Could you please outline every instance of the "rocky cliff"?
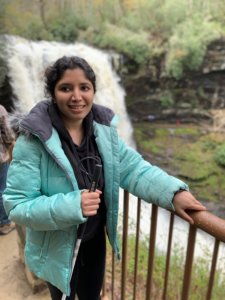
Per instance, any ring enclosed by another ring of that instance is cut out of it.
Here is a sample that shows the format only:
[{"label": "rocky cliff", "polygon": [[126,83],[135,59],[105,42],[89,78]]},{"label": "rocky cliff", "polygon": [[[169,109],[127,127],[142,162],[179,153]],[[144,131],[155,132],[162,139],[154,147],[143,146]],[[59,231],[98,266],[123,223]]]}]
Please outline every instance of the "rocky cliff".
[{"label": "rocky cliff", "polygon": [[212,109],[221,109],[225,108],[225,39],[221,39],[214,42],[209,46],[201,67],[198,71],[192,72],[186,72],[184,77],[180,80],[176,80],[165,75],[165,57],[156,60],[149,65],[146,65],[145,69],[140,69],[131,61],[125,59],[119,71],[121,78],[127,94],[127,105],[128,111],[133,120],[140,119],[175,121],[180,119],[184,122],[190,122],[203,121],[212,122],[212,116],[209,111]]}]

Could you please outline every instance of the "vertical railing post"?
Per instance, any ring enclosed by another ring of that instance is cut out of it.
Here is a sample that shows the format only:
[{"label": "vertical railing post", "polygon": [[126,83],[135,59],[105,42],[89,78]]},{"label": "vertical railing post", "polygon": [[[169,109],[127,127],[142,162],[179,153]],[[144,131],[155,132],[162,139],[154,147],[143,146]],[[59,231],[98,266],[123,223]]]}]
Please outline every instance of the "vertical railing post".
[{"label": "vertical railing post", "polygon": [[112,251],[112,274],[111,283],[112,287],[111,300],[114,300],[115,282],[115,254],[113,250]]},{"label": "vertical railing post", "polygon": [[141,203],[141,199],[138,199],[137,212],[137,216],[136,233],[135,250],[135,254],[134,271],[134,277],[133,294],[133,300],[136,300],[136,292],[137,278],[138,264],[139,248],[139,244],[140,226],[140,221]]},{"label": "vertical railing post", "polygon": [[[200,229],[204,231],[215,238],[215,242],[207,291],[206,300],[210,300],[212,293],[216,269],[216,265],[218,257],[219,243],[221,242],[225,242],[225,221],[207,211],[192,212],[188,212],[194,221],[194,225],[189,225],[189,230],[185,261],[184,266],[183,284],[179,296],[181,300],[188,300],[191,288],[191,276],[193,264],[195,244],[197,229]],[[129,193],[124,190],[123,209],[122,252],[121,275],[120,300],[126,300],[126,292],[125,294],[127,275],[128,249],[128,238],[129,204]],[[152,203],[150,235],[149,239],[148,270],[146,281],[146,291],[145,299],[150,300],[154,293],[152,290],[154,267],[154,261],[157,227],[158,207]],[[174,220],[176,213],[172,213],[170,219],[170,223],[168,235],[164,282],[164,287],[162,293],[162,299],[166,300],[167,296],[168,282],[170,267],[170,262],[172,243]],[[140,219],[141,199],[138,199],[136,227],[135,256],[134,269],[134,273],[133,300],[135,300],[137,296],[137,286],[138,266],[140,230]],[[112,251],[112,289],[111,300],[115,299],[119,296],[115,291],[115,285],[116,281],[115,277],[114,254]],[[102,297],[106,296],[105,286],[103,286]],[[128,297],[132,297],[130,293]]]},{"label": "vertical railing post", "polygon": [[214,249],[213,254],[211,268],[209,280],[208,284],[208,288],[207,293],[206,300],[210,300],[211,298],[212,291],[213,287],[215,273],[217,260],[218,256],[219,245],[220,241],[216,239],[215,240]]},{"label": "vertical railing post", "polygon": [[121,300],[125,300],[126,299],[125,294],[126,284],[127,266],[127,250],[128,232],[128,224],[129,206],[129,193],[126,191],[124,191],[124,204],[123,223],[123,232],[122,255],[122,266],[121,285]]},{"label": "vertical railing post", "polygon": [[181,300],[188,300],[189,294],[190,285],[191,279],[191,275],[193,260],[194,255],[195,241],[197,229],[194,226],[190,225],[188,238],[188,242],[186,256],[185,268],[184,273],[183,284]]},{"label": "vertical railing post", "polygon": [[158,208],[156,205],[152,204],[151,223],[149,247],[148,267],[148,271],[146,289],[146,300],[150,300],[151,298],[152,283],[153,273],[154,259],[154,255],[156,236],[157,224]]},{"label": "vertical railing post", "polygon": [[[105,264],[104,277],[103,281],[102,292],[101,299],[106,299],[106,266]],[[104,229],[105,233],[105,236],[107,234],[106,231],[106,229]],[[106,255],[107,257],[107,252]]]},{"label": "vertical railing post", "polygon": [[105,273],[103,281],[102,291],[101,298],[103,298],[103,300],[105,296],[106,298],[106,270]]},{"label": "vertical railing post", "polygon": [[166,300],[167,294],[168,280],[169,274],[170,262],[171,250],[172,242],[173,230],[174,218],[174,214],[172,213],[170,213],[170,220],[169,233],[168,238],[167,251],[166,264],[165,268],[165,272],[164,287],[162,300]]}]

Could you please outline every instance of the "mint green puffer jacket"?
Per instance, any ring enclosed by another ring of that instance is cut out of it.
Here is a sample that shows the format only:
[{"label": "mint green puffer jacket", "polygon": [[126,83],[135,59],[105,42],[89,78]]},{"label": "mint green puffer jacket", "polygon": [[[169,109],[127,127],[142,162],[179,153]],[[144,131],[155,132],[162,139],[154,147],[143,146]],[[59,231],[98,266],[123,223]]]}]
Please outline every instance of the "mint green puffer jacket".
[{"label": "mint green puffer jacket", "polygon": [[[86,221],[82,214],[81,205],[81,192],[78,187],[71,164],[63,152],[57,131],[52,127],[47,110],[50,102],[42,101],[22,120],[20,127],[21,133],[17,140],[13,153],[13,159],[8,172],[7,187],[4,194],[4,206],[11,220],[27,228],[25,252],[25,261],[30,270],[39,277],[49,282],[68,295],[70,291],[69,283],[72,271],[71,267],[78,225]],[[118,258],[119,256],[119,246],[117,238],[117,231],[119,187],[124,189],[148,202],[152,202],[164,208],[173,209],[172,200],[175,192],[181,189],[188,189],[186,184],[147,162],[134,150],[128,147],[119,137],[114,123],[115,118],[111,110],[101,106],[93,105],[94,127],[94,133],[99,151],[103,161],[105,181],[105,188],[104,193],[107,211],[107,230],[110,243]]]}]

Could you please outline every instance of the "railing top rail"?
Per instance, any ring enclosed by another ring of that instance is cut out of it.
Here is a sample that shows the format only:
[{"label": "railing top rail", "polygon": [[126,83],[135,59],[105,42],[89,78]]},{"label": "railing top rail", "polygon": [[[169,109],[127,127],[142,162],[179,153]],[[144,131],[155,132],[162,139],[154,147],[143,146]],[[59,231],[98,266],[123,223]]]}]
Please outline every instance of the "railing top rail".
[{"label": "railing top rail", "polygon": [[201,229],[214,237],[220,241],[225,242],[225,220],[213,214],[208,211],[188,211],[188,214],[193,218],[194,222],[193,226],[195,226],[200,229]]}]

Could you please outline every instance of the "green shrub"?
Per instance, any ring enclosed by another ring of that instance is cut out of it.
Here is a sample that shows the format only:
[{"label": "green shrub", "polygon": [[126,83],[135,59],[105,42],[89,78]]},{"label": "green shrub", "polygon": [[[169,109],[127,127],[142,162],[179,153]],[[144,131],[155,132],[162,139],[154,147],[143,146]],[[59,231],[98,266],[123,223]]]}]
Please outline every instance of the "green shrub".
[{"label": "green shrub", "polygon": [[225,144],[224,144],[219,147],[218,148],[215,153],[215,156],[214,157],[217,164],[223,167],[225,167]]},{"label": "green shrub", "polygon": [[0,34],[2,34],[6,33],[5,22],[5,9],[7,2],[7,0],[1,0],[0,3]]},{"label": "green shrub", "polygon": [[213,40],[219,38],[220,34],[219,26],[217,24],[204,20],[199,16],[192,19],[188,19],[182,23],[175,29],[174,33],[169,40],[169,49],[167,54],[166,63],[166,70],[167,74],[179,79],[183,76],[185,70],[197,70],[201,65],[203,61],[207,47]]},{"label": "green shrub", "polygon": [[135,33],[127,29],[118,27],[114,25],[106,23],[102,28],[95,31],[89,32],[89,37],[94,45],[103,48],[110,48],[115,50],[126,55],[133,60],[139,64],[143,64],[147,62],[151,55],[151,47],[150,43],[148,39],[148,33],[144,32]]},{"label": "green shrub", "polygon": [[170,108],[174,105],[174,101],[172,93],[169,91],[164,91],[160,98],[160,102],[162,107],[165,108]]},{"label": "green shrub", "polygon": [[53,40],[53,36],[45,27],[43,23],[39,20],[33,20],[26,28],[23,33],[23,37],[28,38],[26,39],[37,40]]},{"label": "green shrub", "polygon": [[79,30],[83,30],[87,29],[88,25],[85,19],[73,14],[65,14],[67,15],[63,18],[59,16],[52,16],[50,20],[49,21],[49,26],[48,28],[52,35],[54,39],[54,40],[59,41],[69,42],[73,42],[77,39]]},{"label": "green shrub", "polygon": [[214,150],[216,148],[217,144],[215,141],[208,139],[210,140],[207,140],[203,142],[203,146],[202,147],[203,151]]}]

